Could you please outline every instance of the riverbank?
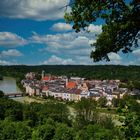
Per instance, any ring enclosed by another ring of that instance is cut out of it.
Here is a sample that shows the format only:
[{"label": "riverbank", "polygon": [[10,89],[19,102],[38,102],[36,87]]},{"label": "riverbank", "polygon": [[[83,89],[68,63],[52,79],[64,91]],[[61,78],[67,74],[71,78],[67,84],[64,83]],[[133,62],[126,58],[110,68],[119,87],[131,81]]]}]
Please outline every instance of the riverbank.
[{"label": "riverbank", "polygon": [[20,93],[21,91],[19,87],[18,87],[16,83],[16,79],[12,77],[8,77],[4,76],[2,81],[1,79],[0,82],[0,90],[4,92],[5,94],[8,93]]}]

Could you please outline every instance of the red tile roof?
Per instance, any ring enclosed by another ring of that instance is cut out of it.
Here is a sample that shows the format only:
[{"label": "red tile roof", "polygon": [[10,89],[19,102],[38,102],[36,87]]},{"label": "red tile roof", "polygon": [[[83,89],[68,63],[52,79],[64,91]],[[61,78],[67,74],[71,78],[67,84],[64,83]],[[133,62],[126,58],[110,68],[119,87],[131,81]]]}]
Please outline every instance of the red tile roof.
[{"label": "red tile roof", "polygon": [[50,77],[48,76],[46,76],[41,79],[44,81],[49,81],[50,79]]},{"label": "red tile roof", "polygon": [[68,82],[66,86],[68,88],[75,88],[76,87],[76,83],[74,82]]}]

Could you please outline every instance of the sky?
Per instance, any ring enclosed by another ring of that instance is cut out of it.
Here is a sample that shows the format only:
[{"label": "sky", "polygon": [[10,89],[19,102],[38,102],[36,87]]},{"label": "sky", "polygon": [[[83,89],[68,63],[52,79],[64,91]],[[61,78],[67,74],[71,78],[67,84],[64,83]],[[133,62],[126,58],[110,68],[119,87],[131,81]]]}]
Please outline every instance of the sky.
[{"label": "sky", "polygon": [[90,52],[95,49],[89,45],[96,41],[96,36],[102,32],[102,21],[98,21],[96,24],[92,24],[88,27],[89,33],[83,31],[79,33],[75,33],[72,29],[72,25],[66,24],[64,18],[64,14],[66,11],[70,11],[70,8],[62,8],[70,3],[70,0],[1,0],[0,3],[0,65],[56,65],[54,64],[61,65],[59,64],[66,65],[70,64],[73,65],[92,65],[105,64],[136,65],[140,65],[140,48],[135,49],[132,53],[123,55],[120,51],[118,54],[112,53],[109,54],[110,62],[103,61],[96,63],[90,58]]}]

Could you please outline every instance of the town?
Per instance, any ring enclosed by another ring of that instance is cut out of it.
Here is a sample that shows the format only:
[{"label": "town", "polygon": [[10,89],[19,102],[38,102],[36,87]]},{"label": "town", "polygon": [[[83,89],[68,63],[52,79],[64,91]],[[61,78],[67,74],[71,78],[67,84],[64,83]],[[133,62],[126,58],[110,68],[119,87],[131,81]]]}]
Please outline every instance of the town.
[{"label": "town", "polygon": [[82,97],[87,98],[89,98],[97,100],[101,97],[106,97],[106,98],[108,102],[107,104],[110,105],[113,98],[122,98],[124,94],[128,93],[128,89],[126,88],[119,88],[120,80],[89,80],[84,78],[78,77],[57,76],[54,76],[49,74],[45,74],[44,70],[43,72],[42,70],[41,79],[42,80],[38,80],[36,79],[36,75],[34,72],[30,72],[25,75],[25,80],[24,78],[21,82],[23,86],[25,89],[26,94],[27,94],[30,96],[35,96],[46,97],[51,96],[55,98],[60,100],[73,101],[77,101],[81,100]]}]

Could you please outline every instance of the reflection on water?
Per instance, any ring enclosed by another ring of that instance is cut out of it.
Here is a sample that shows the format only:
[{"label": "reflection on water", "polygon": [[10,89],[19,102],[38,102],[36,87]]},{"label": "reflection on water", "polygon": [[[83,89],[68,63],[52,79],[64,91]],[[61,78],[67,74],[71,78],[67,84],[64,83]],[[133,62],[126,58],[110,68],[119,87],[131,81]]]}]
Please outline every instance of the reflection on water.
[{"label": "reflection on water", "polygon": [[22,92],[20,90],[16,85],[16,80],[14,78],[10,77],[4,77],[4,79],[2,80],[0,80],[0,90],[1,90],[5,93],[13,93]]}]

